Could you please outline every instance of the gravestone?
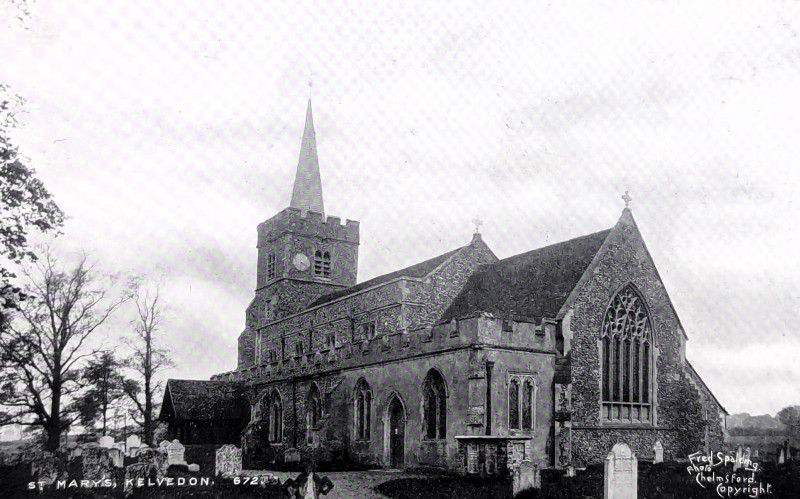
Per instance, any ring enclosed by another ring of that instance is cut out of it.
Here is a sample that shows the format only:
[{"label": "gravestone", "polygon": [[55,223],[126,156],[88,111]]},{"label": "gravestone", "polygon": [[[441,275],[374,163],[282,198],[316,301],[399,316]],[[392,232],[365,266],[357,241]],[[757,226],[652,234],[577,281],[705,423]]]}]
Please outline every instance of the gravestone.
[{"label": "gravestone", "polygon": [[199,464],[189,464],[188,467],[188,471],[191,472],[199,472],[200,469]]},{"label": "gravestone", "polygon": [[31,476],[47,485],[50,485],[54,483],[58,477],[58,473],[56,465],[56,458],[53,453],[46,451],[37,452],[35,458],[30,462],[31,470]]},{"label": "gravestone", "polygon": [[743,450],[741,445],[739,445],[736,452],[735,461],[733,465],[733,471],[736,471],[741,468],[743,460],[744,455]]},{"label": "gravestone", "polygon": [[158,444],[158,449],[166,453],[169,446],[171,442],[167,441],[168,440],[164,440]]},{"label": "gravestone", "polygon": [[523,461],[513,469],[513,482],[512,486],[513,492],[513,496],[517,496],[522,491],[530,489],[541,489],[541,476],[538,464],[535,464],[530,461]]},{"label": "gravestone", "polygon": [[237,476],[241,474],[242,468],[242,453],[240,449],[231,444],[225,444],[216,451],[216,458],[215,475],[230,476]]},{"label": "gravestone", "polygon": [[110,436],[101,436],[98,442],[100,447],[108,449],[109,448],[113,447],[114,443],[114,439]]},{"label": "gravestone", "polygon": [[755,449],[753,455],[754,459],[758,459],[759,457],[759,453],[758,449]]},{"label": "gravestone", "polygon": [[89,480],[99,480],[113,477],[114,464],[108,450],[95,444],[88,444],[83,446],[81,460],[82,458],[82,478]]},{"label": "gravestone", "polygon": [[150,464],[155,471],[157,479],[165,478],[168,466],[166,454],[157,449],[141,448],[138,455],[139,463]]},{"label": "gravestone", "polygon": [[751,456],[751,449],[748,445],[745,450],[744,456],[745,462],[751,461],[752,457]]},{"label": "gravestone", "polygon": [[121,469],[124,465],[124,452],[120,449],[115,447],[108,450],[108,453],[111,459],[114,466]]},{"label": "gravestone", "polygon": [[605,459],[604,468],[604,499],[636,499],[638,487],[638,468],[636,457],[625,443],[617,443]]},{"label": "gravestone", "polygon": [[657,440],[653,446],[654,456],[654,461],[653,459],[654,464],[662,463],[664,460],[664,451],[663,446],[660,440]]},{"label": "gravestone", "polygon": [[168,465],[186,465],[184,458],[185,449],[184,445],[179,442],[176,438],[167,448],[167,455]]},{"label": "gravestone", "polygon": [[156,466],[149,462],[140,462],[138,463],[130,464],[125,468],[124,485],[123,489],[126,494],[126,496],[131,493],[133,488],[139,479],[143,479],[146,484],[149,480],[155,483],[158,479],[158,472]]},{"label": "gravestone", "polygon": [[785,449],[781,448],[777,463],[778,464],[784,464],[785,462],[785,455],[784,450]]},{"label": "gravestone", "polygon": [[290,448],[285,452],[284,457],[284,461],[287,463],[299,463],[301,458],[299,450],[295,448]]},{"label": "gravestone", "polygon": [[126,452],[129,456],[132,448],[137,448],[141,447],[141,438],[137,435],[131,435],[126,438],[125,444],[126,448]]}]

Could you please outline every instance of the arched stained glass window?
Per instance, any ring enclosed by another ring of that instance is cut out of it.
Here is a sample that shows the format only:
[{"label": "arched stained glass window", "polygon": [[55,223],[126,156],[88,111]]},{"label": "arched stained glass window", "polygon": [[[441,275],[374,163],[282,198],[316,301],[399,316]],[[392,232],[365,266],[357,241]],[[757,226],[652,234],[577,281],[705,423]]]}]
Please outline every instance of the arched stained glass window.
[{"label": "arched stained glass window", "polygon": [[627,285],[615,296],[606,312],[601,335],[603,419],[611,422],[615,421],[632,423],[652,421],[651,385],[652,381],[652,329],[646,306],[642,298],[632,285]]}]

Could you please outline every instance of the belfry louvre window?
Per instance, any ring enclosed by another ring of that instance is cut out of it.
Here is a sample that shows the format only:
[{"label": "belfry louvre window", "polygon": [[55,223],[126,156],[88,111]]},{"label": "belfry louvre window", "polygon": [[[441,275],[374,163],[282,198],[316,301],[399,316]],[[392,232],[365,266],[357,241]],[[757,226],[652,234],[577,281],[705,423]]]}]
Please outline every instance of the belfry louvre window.
[{"label": "belfry louvre window", "polygon": [[331,257],[329,251],[324,251],[318,250],[315,252],[314,265],[314,272],[316,276],[327,278],[330,278],[331,274]]},{"label": "belfry louvre window", "polygon": [[536,412],[537,386],[533,374],[511,374],[509,381],[508,401],[509,415],[509,429],[526,430],[534,429],[536,424]]},{"label": "belfry louvre window", "polygon": [[367,382],[362,377],[356,385],[355,396],[355,413],[356,439],[362,441],[370,440],[371,407],[372,399],[372,395],[371,390]]},{"label": "belfry louvre window", "polygon": [[430,440],[446,438],[446,392],[444,379],[438,371],[431,369],[428,373],[424,382],[423,394],[424,422],[424,437]]},{"label": "belfry louvre window", "polygon": [[615,296],[606,312],[601,336],[602,346],[602,412],[603,420],[610,422],[643,423],[652,422],[652,345],[653,341],[651,324],[644,301],[632,285],[628,285]]},{"label": "belfry louvre window", "polygon": [[276,258],[275,254],[269,254],[267,257],[267,279],[270,280],[275,279],[276,275]]}]

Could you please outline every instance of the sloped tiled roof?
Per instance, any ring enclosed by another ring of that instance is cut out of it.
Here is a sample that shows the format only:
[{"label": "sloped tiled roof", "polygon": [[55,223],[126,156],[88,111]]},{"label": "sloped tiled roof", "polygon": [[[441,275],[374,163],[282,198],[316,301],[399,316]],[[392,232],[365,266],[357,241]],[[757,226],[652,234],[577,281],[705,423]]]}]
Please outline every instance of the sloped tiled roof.
[{"label": "sloped tiled roof", "polygon": [[468,316],[478,312],[486,312],[501,317],[539,320],[543,317],[555,317],[610,233],[610,229],[573,239],[514,256],[487,265],[471,276],[464,288],[443,315],[442,321]]},{"label": "sloped tiled roof", "polygon": [[246,405],[243,393],[240,390],[240,386],[237,382],[222,381],[169,379],[165,391],[164,402],[158,419],[165,420],[172,418],[183,420],[224,420],[239,419],[243,416]]},{"label": "sloped tiled roof", "polygon": [[390,281],[394,279],[402,277],[417,278],[423,278],[456,253],[463,248],[456,249],[422,262],[394,272],[379,276],[351,287],[326,294],[322,296],[310,304],[308,308],[328,303],[337,299]]}]

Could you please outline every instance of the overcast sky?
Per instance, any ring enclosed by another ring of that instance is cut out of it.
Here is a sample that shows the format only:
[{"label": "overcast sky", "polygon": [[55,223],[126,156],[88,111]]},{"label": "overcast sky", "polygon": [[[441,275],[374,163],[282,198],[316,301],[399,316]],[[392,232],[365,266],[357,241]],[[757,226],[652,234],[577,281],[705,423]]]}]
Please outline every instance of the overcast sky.
[{"label": "overcast sky", "polygon": [[798,259],[800,132],[800,2],[684,2],[442,2],[312,2],[37,1],[23,26],[2,15],[0,78],[28,100],[16,141],[70,219],[57,246],[64,256],[85,248],[102,269],[163,276],[169,309],[164,331],[178,364],[169,377],[202,378],[236,367],[236,343],[255,284],[256,225],[288,205],[308,96],[312,97],[327,213],[361,221],[359,281],[421,261],[470,242],[473,217],[482,217],[484,239],[501,258],[614,225],[621,212],[623,191],[631,192],[633,213],[688,334],[688,357],[729,412],[773,413],[800,400],[800,267]]}]

